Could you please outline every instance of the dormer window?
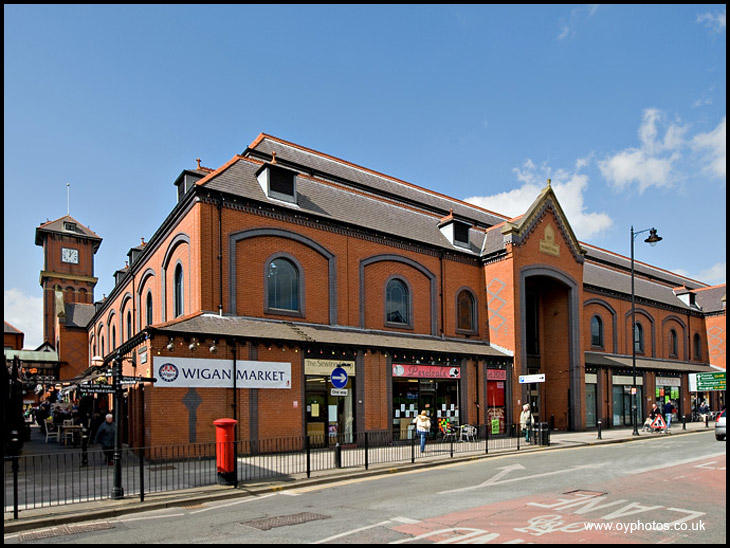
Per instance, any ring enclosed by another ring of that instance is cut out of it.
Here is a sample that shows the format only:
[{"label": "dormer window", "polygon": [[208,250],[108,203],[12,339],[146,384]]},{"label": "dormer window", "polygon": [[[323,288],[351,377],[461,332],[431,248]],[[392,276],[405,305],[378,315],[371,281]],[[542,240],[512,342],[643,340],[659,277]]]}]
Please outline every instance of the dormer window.
[{"label": "dormer window", "polygon": [[442,218],[439,224],[439,228],[442,233],[453,245],[469,249],[470,248],[469,231],[471,225],[463,221],[458,220],[453,217],[453,210],[451,210],[448,216]]},{"label": "dormer window", "polygon": [[457,245],[462,245],[468,247],[469,243],[469,226],[455,221],[454,226],[454,243]]},{"label": "dormer window", "polygon": [[256,176],[263,191],[268,198],[296,204],[297,200],[296,179],[298,173],[274,164],[266,164],[257,172]]}]

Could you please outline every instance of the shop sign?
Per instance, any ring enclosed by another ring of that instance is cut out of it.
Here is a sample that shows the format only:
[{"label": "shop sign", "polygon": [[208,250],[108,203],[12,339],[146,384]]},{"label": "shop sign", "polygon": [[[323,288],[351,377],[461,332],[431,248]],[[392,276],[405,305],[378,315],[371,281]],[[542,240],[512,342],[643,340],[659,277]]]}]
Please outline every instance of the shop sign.
[{"label": "shop sign", "polygon": [[355,377],[355,361],[349,361],[326,359],[305,359],[305,375],[330,376],[333,370],[338,367],[344,369],[348,377]]},{"label": "shop sign", "polygon": [[670,386],[681,387],[681,379],[672,377],[657,377],[655,383],[656,385],[665,386]]},{"label": "shop sign", "polygon": [[460,367],[450,367],[427,365],[399,364],[393,364],[393,377],[426,378],[460,379]]},{"label": "shop sign", "polygon": [[494,380],[495,381],[507,381],[507,371],[498,369],[487,369],[487,380],[490,381]]},{"label": "shop sign", "polygon": [[[157,378],[156,387],[233,388],[233,360],[223,360],[180,358],[161,356],[155,356],[153,362],[153,376]],[[291,389],[291,364],[282,362],[242,361],[238,360],[236,364],[236,387],[244,389],[252,388],[269,389]]]},{"label": "shop sign", "polygon": [[719,372],[715,373],[689,373],[690,392],[719,391],[726,391],[726,372]]}]

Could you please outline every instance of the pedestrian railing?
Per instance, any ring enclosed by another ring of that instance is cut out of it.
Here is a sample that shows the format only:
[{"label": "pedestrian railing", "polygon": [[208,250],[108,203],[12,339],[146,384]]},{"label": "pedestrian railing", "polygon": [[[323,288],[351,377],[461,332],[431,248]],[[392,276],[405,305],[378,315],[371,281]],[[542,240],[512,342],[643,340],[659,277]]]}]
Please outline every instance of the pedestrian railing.
[{"label": "pedestrian railing", "polygon": [[[100,450],[71,450],[56,454],[4,457],[4,510],[17,518],[19,511],[121,497],[138,497],[143,501],[146,494],[188,489],[224,483],[235,486],[260,481],[278,479],[295,479],[334,469],[368,469],[374,465],[392,463],[414,463],[438,457],[477,454],[519,449],[520,439],[515,437],[495,437],[470,441],[433,439],[427,442],[426,451],[422,454],[417,440],[395,440],[391,431],[373,431],[332,436],[314,436],[238,441],[222,443],[186,444],[140,448],[123,448],[116,461],[108,464],[106,455]],[[229,474],[223,474],[221,453],[230,453],[233,464]],[[117,467],[122,474],[115,475]]]}]

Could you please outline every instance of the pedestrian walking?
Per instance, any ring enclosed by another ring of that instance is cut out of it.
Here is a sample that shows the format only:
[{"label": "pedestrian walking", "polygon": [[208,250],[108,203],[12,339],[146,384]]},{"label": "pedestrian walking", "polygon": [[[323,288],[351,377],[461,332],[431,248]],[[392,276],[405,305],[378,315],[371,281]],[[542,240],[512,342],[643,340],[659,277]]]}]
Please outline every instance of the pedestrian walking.
[{"label": "pedestrian walking", "polygon": [[98,430],[94,439],[94,443],[100,443],[108,464],[106,465],[113,466],[113,457],[115,445],[115,440],[116,436],[115,431],[115,427],[112,414],[107,414],[105,422],[100,425]]},{"label": "pedestrian walking", "polygon": [[532,417],[530,409],[530,405],[526,403],[523,406],[523,410],[520,415],[520,423],[522,431],[525,436],[525,441],[529,441],[529,430],[532,423]]},{"label": "pedestrian walking", "polygon": [[666,418],[667,429],[668,427],[669,429],[671,425],[672,415],[674,411],[674,407],[671,401],[672,400],[667,400],[664,405],[663,411]]},{"label": "pedestrian walking", "polygon": [[425,446],[426,438],[431,428],[431,422],[425,409],[413,421],[416,425],[416,430],[417,434],[420,438],[420,450],[422,454],[425,450]]}]

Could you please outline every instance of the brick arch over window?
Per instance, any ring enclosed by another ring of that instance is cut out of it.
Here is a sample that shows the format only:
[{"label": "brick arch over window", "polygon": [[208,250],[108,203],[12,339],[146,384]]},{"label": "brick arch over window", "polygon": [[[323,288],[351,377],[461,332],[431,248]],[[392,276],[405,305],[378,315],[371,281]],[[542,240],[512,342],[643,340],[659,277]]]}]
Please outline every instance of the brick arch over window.
[{"label": "brick arch over window", "polygon": [[431,335],[437,335],[437,299],[436,276],[425,267],[419,263],[409,258],[391,254],[380,254],[361,260],[359,270],[360,285],[359,289],[360,303],[360,327],[365,327],[365,277],[364,272],[366,267],[375,263],[386,261],[397,262],[405,264],[415,269],[424,275],[428,279],[430,287],[431,331]]},{"label": "brick arch over window", "polygon": [[[119,327],[120,329],[120,343],[125,341],[132,337],[132,333],[128,329],[127,323],[128,315],[131,311],[132,307],[132,296],[131,292],[125,292],[122,298],[120,309]],[[133,320],[132,323],[131,329],[134,329]]]},{"label": "brick arch over window", "polygon": [[[636,323],[641,323],[644,330],[644,355],[650,357],[656,357],[656,323],[653,317],[646,311],[642,309],[637,308],[635,309],[636,319]],[[625,316],[626,334],[626,354],[632,354],[632,346],[634,343],[633,329],[631,323],[631,310],[629,309]],[[647,333],[645,326],[641,320],[643,318],[648,322],[651,328],[649,333],[651,348],[651,353],[649,354],[646,349]]]},{"label": "brick arch over window", "polygon": [[[161,303],[161,322],[167,321],[166,300],[166,284],[167,270],[172,259],[174,253],[179,246],[186,244],[188,245],[188,253],[190,253],[190,237],[184,233],[179,233],[174,237],[166,250],[162,265],[162,273],[160,281],[161,289],[160,301]],[[188,286],[185,291],[185,294],[190,295],[191,293],[190,289],[191,277],[189,272],[182,277],[185,282],[186,278]],[[187,263],[189,270],[191,262],[189,255]]]},{"label": "brick arch over window", "polygon": [[150,281],[156,277],[155,271],[151,268],[147,268],[143,273],[141,277],[137,288],[135,297],[136,303],[136,324],[140,329],[154,322],[147,322],[147,301],[146,299],[147,293],[151,291],[151,286],[146,285],[148,281]]},{"label": "brick arch over window", "polygon": [[[670,340],[670,330],[672,326],[667,327],[671,322],[675,322],[681,330],[681,335],[677,333],[678,354],[680,344],[682,348],[682,354],[681,359],[688,362],[689,356],[688,341],[687,337],[688,329],[687,325],[680,316],[673,315],[669,315],[662,320],[662,338],[667,337],[667,344],[663,344],[663,351],[665,346],[669,347],[668,344]],[[661,352],[659,357],[662,357]]]},{"label": "brick arch over window", "polygon": [[[607,302],[601,299],[593,298],[588,300],[584,301],[584,310],[587,310],[589,305],[597,305],[602,307],[607,310],[611,318],[611,324],[613,344],[613,353],[618,355],[618,338],[617,315],[616,310]],[[606,335],[605,324],[604,324],[604,340]],[[594,314],[590,314],[590,318],[592,318]]]},{"label": "brick arch over window", "polygon": [[236,296],[237,292],[236,257],[237,243],[247,239],[259,237],[276,237],[289,239],[302,244],[312,249],[328,261],[329,292],[329,325],[337,325],[336,273],[336,258],[334,254],[317,242],[303,235],[283,229],[273,228],[258,228],[250,229],[231,234],[229,238],[229,310],[234,314],[237,308]]}]

